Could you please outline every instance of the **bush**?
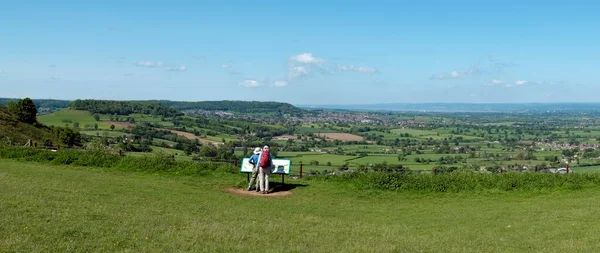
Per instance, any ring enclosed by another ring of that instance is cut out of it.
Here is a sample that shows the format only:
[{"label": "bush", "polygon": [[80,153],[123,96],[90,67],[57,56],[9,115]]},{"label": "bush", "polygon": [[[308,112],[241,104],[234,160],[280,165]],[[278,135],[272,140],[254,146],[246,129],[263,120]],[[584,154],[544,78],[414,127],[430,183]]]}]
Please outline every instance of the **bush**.
[{"label": "bush", "polygon": [[62,165],[87,166],[93,167],[112,168],[125,171],[152,172],[157,172],[181,175],[205,175],[212,172],[229,173],[236,173],[238,168],[228,163],[212,162],[176,161],[173,156],[163,155],[159,155],[151,157],[122,157],[118,155],[103,151],[67,150],[52,151],[32,148],[28,147],[16,147],[0,145],[0,158],[16,159],[24,161],[29,161]]}]

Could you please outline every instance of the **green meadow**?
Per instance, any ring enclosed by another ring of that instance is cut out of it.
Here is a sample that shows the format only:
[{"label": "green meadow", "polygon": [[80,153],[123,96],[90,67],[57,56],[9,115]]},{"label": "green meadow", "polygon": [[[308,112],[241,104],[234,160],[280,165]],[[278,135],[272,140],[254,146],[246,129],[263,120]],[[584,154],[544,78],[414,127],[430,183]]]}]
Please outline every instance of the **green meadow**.
[{"label": "green meadow", "polygon": [[245,181],[245,175],[216,173],[203,176],[179,176],[145,173],[109,171],[100,168],[42,165],[35,163],[0,160],[0,237],[0,252],[86,252],[90,251],[161,252],[429,252],[595,252],[600,246],[597,235],[600,222],[597,218],[600,211],[599,187],[576,190],[498,192],[480,193],[435,193],[429,194],[359,189],[343,183],[324,180],[286,180],[293,195],[273,198],[240,196],[229,193],[226,189]]},{"label": "green meadow", "polygon": [[65,109],[58,111],[51,114],[39,116],[38,121],[46,125],[51,126],[57,126],[64,127],[67,123],[71,128],[75,122],[79,123],[80,128],[84,128],[86,124],[93,126],[94,124],[98,124],[99,129],[110,129],[110,124],[105,123],[101,121],[96,121],[90,112],[86,111],[76,110]]}]

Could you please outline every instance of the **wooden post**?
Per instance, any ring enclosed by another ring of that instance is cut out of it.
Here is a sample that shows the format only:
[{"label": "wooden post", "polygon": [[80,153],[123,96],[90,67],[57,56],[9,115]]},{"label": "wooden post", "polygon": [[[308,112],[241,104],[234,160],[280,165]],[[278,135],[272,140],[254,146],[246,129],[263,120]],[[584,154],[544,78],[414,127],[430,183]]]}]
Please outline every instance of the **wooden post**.
[{"label": "wooden post", "polygon": [[569,171],[569,165],[567,162],[566,167],[566,172],[568,175]]},{"label": "wooden post", "polygon": [[503,168],[501,166],[499,172],[501,175],[503,172]]},{"label": "wooden post", "polygon": [[434,175],[437,175],[437,168],[434,168],[433,171]]},{"label": "wooden post", "polygon": [[36,142],[34,142],[34,147],[37,148],[38,147],[38,143]]},{"label": "wooden post", "polygon": [[301,160],[299,163],[300,167],[299,168],[299,177],[302,178],[302,171],[303,165]]},{"label": "wooden post", "polygon": [[233,164],[236,168],[237,166],[237,159],[234,159]]}]

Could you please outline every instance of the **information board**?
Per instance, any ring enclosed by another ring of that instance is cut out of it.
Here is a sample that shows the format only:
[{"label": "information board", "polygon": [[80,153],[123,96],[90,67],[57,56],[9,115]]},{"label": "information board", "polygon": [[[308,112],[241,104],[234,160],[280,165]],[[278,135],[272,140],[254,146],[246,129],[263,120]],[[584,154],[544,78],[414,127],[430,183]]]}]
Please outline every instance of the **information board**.
[{"label": "information board", "polygon": [[[286,159],[273,159],[273,165],[271,169],[271,173],[274,174],[290,174],[291,162],[290,160]],[[240,172],[248,173],[252,173],[252,171],[253,165],[249,163],[249,158],[244,158],[241,165],[240,170]]]}]

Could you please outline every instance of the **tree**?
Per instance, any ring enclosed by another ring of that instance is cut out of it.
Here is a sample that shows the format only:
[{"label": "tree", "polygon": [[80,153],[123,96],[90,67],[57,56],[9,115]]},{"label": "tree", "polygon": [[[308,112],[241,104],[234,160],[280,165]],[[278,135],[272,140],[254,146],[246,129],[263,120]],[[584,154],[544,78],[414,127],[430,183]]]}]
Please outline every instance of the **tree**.
[{"label": "tree", "polygon": [[113,130],[115,129],[115,125],[113,124],[111,124],[110,129]]},{"label": "tree", "polygon": [[73,125],[74,128],[79,128],[80,126],[79,122],[74,122]]},{"label": "tree", "polygon": [[28,98],[20,100],[16,103],[11,102],[8,105],[9,110],[14,113],[19,121],[29,124],[37,123],[37,108],[33,101]]},{"label": "tree", "polygon": [[96,122],[94,125],[94,129],[97,130],[98,130],[98,125]]},{"label": "tree", "polygon": [[57,127],[53,130],[56,137],[57,137],[60,142],[68,146],[79,145],[81,140],[81,134],[75,131],[70,128],[65,128]]},{"label": "tree", "polygon": [[98,114],[94,114],[93,116],[96,121],[99,121],[100,120],[100,116]]}]

